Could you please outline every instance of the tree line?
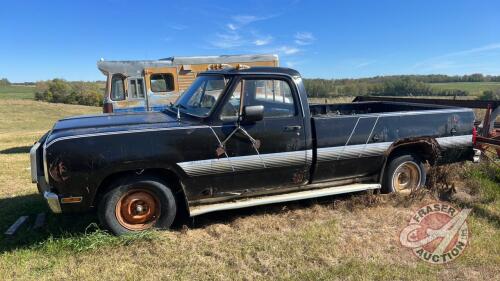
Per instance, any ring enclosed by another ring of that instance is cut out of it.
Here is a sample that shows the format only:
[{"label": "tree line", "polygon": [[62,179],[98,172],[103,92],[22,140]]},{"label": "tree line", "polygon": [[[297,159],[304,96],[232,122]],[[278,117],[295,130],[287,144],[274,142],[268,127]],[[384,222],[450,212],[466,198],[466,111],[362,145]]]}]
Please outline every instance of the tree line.
[{"label": "tree line", "polygon": [[54,79],[47,81],[41,81],[36,83],[35,100],[57,103],[76,104],[94,106],[103,106],[103,100],[104,90],[102,82],[85,82],[79,81],[73,82],[69,82],[63,79]]},{"label": "tree line", "polygon": [[329,80],[323,79],[304,79],[304,83],[309,96],[322,98],[327,97],[350,96],[362,96],[366,95],[389,96],[465,96],[469,94],[468,91],[457,89],[436,89],[431,87],[428,82],[419,81],[414,76],[391,76],[389,77],[382,77],[354,79]]},{"label": "tree line", "polygon": [[347,79],[336,79],[340,84],[347,83],[350,81],[374,83],[379,83],[384,82],[388,80],[401,79],[407,78],[426,83],[440,83],[463,82],[500,82],[500,76],[488,75],[484,75],[480,73],[474,73],[476,74],[462,75],[458,75],[452,76],[440,74],[416,75],[395,75],[379,76],[363,78]]},{"label": "tree line", "polygon": [[[476,74],[451,76],[447,75],[434,74],[426,75],[402,75],[378,76],[366,78],[346,79],[304,79],[304,83],[308,93],[312,97],[358,96],[363,95],[394,96],[465,96],[469,94],[469,91],[458,89],[438,89],[431,87],[432,83],[472,82],[500,82],[500,76],[484,75],[476,72]],[[486,93],[491,96],[492,93]]]},{"label": "tree line", "polygon": [[1,78],[0,81],[0,86],[10,86],[11,84],[9,80],[5,78]]}]

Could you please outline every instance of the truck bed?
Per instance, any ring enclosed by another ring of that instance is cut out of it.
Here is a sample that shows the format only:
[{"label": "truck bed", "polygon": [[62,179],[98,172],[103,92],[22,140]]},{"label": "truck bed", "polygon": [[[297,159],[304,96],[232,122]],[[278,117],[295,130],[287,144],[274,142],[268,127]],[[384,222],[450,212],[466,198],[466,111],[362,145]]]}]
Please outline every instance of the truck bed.
[{"label": "truck bed", "polygon": [[322,104],[310,105],[313,128],[313,139],[316,149],[316,157],[313,182],[319,182],[330,179],[332,176],[338,179],[347,178],[354,175],[359,178],[377,175],[384,162],[384,155],[394,143],[406,139],[422,138],[435,139],[440,145],[443,150],[457,146],[468,147],[472,145],[472,134],[471,130],[474,119],[474,115],[470,109],[445,106],[396,102],[356,102],[343,104]]},{"label": "truck bed", "polygon": [[329,116],[344,115],[353,115],[368,114],[379,113],[402,112],[416,111],[433,110],[443,109],[451,107],[436,105],[422,104],[398,102],[370,102],[356,102],[350,103],[328,104],[313,104],[309,106],[312,117],[319,117],[323,115]]}]

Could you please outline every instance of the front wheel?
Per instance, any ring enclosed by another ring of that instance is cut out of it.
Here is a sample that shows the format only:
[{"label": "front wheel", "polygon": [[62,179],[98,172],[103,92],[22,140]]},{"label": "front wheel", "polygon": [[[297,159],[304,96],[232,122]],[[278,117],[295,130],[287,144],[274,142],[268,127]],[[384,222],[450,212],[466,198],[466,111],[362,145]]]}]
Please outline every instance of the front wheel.
[{"label": "front wheel", "polygon": [[426,171],[422,160],[417,155],[411,154],[406,154],[395,157],[391,159],[386,169],[383,181],[382,190],[385,193],[390,193],[394,192],[406,195],[423,186],[426,180]]},{"label": "front wheel", "polygon": [[162,181],[155,179],[136,179],[117,186],[104,195],[98,207],[98,213],[101,224],[115,234],[120,235],[131,232],[137,231],[141,231],[153,228],[167,229],[171,226],[176,215],[176,205],[175,198],[172,192]]}]

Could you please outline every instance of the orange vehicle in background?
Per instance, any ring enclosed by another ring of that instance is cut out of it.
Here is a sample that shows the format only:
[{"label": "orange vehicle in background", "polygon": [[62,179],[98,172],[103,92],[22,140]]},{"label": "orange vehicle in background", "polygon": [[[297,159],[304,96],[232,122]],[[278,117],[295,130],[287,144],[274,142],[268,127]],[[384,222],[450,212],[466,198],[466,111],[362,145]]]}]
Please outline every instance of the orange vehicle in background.
[{"label": "orange vehicle in background", "polygon": [[106,61],[102,60],[97,63],[98,68],[107,78],[103,110],[104,113],[123,112],[161,111],[172,102],[174,102],[183,91],[189,87],[199,73],[221,65],[237,67],[243,64],[247,66],[279,66],[278,55],[263,54],[265,55],[233,55],[211,56],[177,57],[173,57],[157,60],[129,61]]}]

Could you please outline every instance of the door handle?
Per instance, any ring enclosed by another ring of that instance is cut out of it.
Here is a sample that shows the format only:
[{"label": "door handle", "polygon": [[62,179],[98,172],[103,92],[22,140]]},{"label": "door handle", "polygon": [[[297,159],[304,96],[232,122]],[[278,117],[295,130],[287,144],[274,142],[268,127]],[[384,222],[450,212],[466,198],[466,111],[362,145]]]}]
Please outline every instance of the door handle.
[{"label": "door handle", "polygon": [[298,125],[295,125],[291,126],[285,126],[284,129],[285,132],[295,132],[299,131],[302,127]]}]

